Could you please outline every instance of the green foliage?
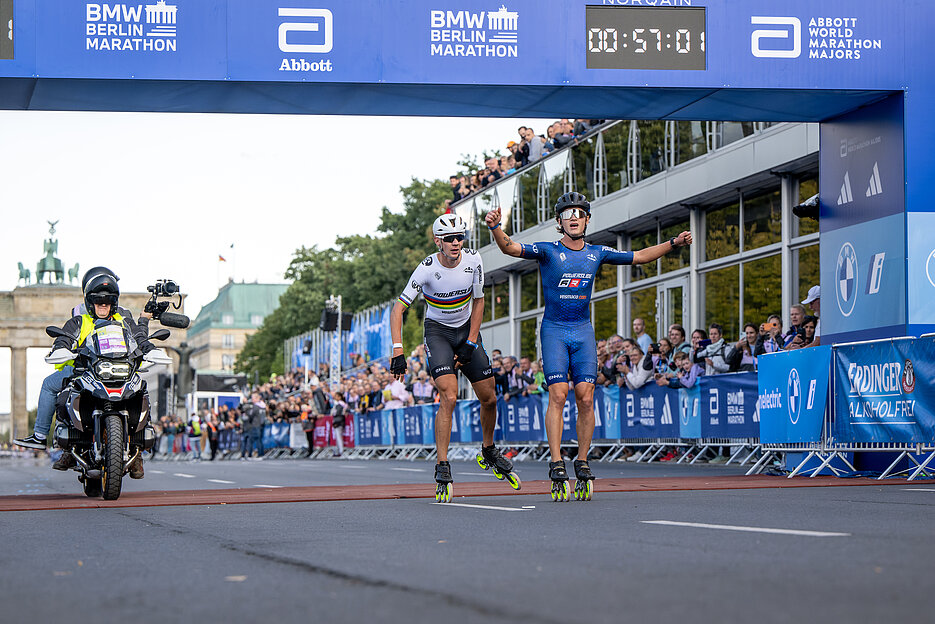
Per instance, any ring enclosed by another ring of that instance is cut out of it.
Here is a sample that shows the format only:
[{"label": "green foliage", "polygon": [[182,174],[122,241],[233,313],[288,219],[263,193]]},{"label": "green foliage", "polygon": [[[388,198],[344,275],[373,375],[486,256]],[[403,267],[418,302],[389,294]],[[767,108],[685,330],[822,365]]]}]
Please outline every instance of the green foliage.
[{"label": "green foliage", "polygon": [[[344,311],[353,312],[391,300],[400,292],[415,265],[435,249],[431,236],[431,224],[440,212],[439,208],[450,195],[450,186],[446,180],[418,180],[413,178],[407,186],[401,188],[404,200],[403,213],[393,213],[384,207],[376,235],[354,235],[337,238],[334,247],[323,249],[303,247],[295,251],[284,276],[293,282],[280,299],[280,306],[265,319],[259,330],[248,339],[235,362],[235,370],[250,375],[257,370],[261,377],[283,372],[283,343],[287,338],[312,330],[317,326],[325,302],[330,295],[341,295]],[[417,314],[410,313],[408,323],[418,323]],[[411,343],[412,349],[420,338]]]}]

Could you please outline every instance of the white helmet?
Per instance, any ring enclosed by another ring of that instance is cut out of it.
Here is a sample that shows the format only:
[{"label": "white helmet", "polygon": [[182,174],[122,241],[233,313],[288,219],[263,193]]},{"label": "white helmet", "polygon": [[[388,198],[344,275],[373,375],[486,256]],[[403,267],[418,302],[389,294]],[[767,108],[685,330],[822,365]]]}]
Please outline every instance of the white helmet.
[{"label": "white helmet", "polygon": [[434,237],[442,237],[453,234],[465,234],[467,225],[463,218],[456,214],[444,214],[440,216],[434,221],[432,229]]}]

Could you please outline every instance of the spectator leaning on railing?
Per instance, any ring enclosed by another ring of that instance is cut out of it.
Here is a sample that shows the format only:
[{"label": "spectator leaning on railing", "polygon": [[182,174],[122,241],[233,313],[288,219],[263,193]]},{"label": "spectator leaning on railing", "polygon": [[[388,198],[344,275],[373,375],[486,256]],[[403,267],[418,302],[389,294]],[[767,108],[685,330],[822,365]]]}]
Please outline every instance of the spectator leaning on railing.
[{"label": "spectator leaning on railing", "polygon": [[654,365],[651,353],[644,354],[638,345],[634,345],[630,346],[627,366],[618,367],[619,376],[617,382],[620,387],[624,385],[631,390],[639,389],[653,379]]},{"label": "spectator leaning on railing", "polygon": [[690,356],[683,352],[679,352],[674,355],[674,360],[678,369],[678,373],[660,374],[658,373],[654,375],[657,385],[670,387],[675,389],[688,388],[693,387],[698,378],[704,374],[700,365],[693,363]]}]

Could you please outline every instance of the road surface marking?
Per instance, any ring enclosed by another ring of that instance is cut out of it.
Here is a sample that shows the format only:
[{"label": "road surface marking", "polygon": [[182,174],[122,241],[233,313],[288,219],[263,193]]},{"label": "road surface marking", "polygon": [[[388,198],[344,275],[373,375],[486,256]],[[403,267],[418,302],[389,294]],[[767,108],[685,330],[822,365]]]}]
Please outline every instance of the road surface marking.
[{"label": "road surface marking", "polygon": [[215,483],[224,484],[235,484],[235,482],[227,480],[215,479],[207,479],[207,481]]},{"label": "road surface marking", "polygon": [[823,537],[850,536],[850,533],[830,532],[787,529],[781,529],[743,526],[710,524],[702,523],[680,522],[659,520],[655,521],[641,521],[641,523],[672,526],[678,526],[747,532],[791,535],[802,536]]},{"label": "road surface marking", "polygon": [[426,470],[424,469],[408,468],[391,468],[391,470],[399,471],[414,472],[426,472]]},{"label": "road surface marking", "polygon": [[150,473],[155,474],[164,474],[164,471],[158,470],[149,470]]},{"label": "road surface marking", "polygon": [[456,506],[460,507],[484,509],[516,512],[527,511],[527,508],[518,508],[493,506],[450,502],[448,503],[431,503],[432,505],[449,506]]},{"label": "road surface marking", "polygon": [[254,487],[263,488],[281,488],[285,486],[274,485],[262,484],[256,484],[252,486]]},{"label": "road surface marking", "polygon": [[174,473],[173,477],[174,476],[185,478],[195,478],[195,475],[188,474],[184,473]]},{"label": "road surface marking", "polygon": [[927,488],[905,488],[902,490],[907,491],[912,491],[931,492],[935,492],[935,489]]}]

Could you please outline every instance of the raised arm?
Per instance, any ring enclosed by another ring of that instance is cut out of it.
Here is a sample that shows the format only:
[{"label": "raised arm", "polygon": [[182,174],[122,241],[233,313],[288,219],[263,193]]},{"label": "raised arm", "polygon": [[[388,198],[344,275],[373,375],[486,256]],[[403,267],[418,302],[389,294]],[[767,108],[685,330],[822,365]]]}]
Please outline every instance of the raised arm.
[{"label": "raised arm", "polygon": [[657,245],[633,252],[633,264],[642,264],[654,261],[676,248],[691,245],[694,240],[690,231],[684,231],[677,236]]},{"label": "raised arm", "polygon": [[501,219],[501,209],[497,208],[487,213],[485,220],[499,249],[506,254],[515,257],[520,257],[522,254],[522,248],[520,244],[513,241],[505,233],[500,225]]}]

